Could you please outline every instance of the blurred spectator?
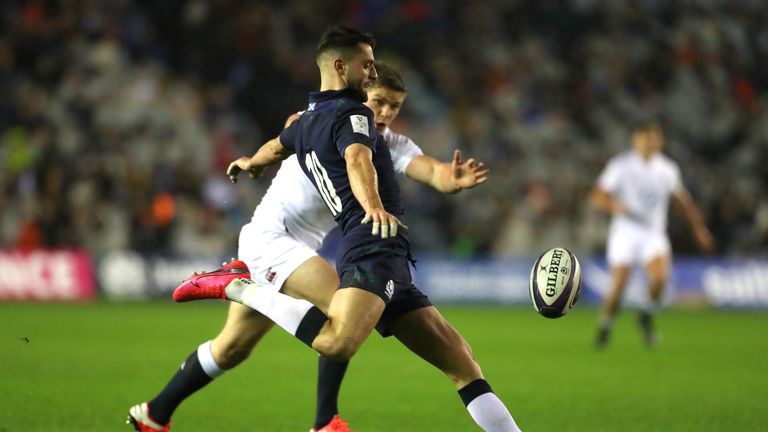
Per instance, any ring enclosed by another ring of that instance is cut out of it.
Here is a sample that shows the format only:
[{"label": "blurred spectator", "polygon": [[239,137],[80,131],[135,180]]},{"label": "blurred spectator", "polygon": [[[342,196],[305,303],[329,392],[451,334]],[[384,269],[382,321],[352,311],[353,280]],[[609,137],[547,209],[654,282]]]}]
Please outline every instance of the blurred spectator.
[{"label": "blurred spectator", "polygon": [[[650,112],[663,117],[669,153],[685,167],[686,179],[726,254],[766,253],[768,236],[768,28],[761,23],[768,14],[767,3],[750,0],[685,2],[583,0],[530,2],[498,0],[451,2],[416,0],[306,2],[298,0],[260,4],[238,0],[193,0],[182,2],[8,0],[0,11],[0,212],[0,247],[82,246],[98,254],[121,247],[156,253],[224,255],[236,250],[237,231],[253,209],[271,178],[229,186],[222,172],[235,155],[253,152],[264,137],[276,135],[287,115],[304,107],[307,92],[316,87],[312,55],[318,34],[337,19],[373,32],[380,43],[376,55],[403,68],[411,95],[395,128],[409,135],[428,152],[449,159],[453,147],[490,164],[491,181],[469,194],[445,198],[413,185],[403,185],[414,244],[420,252],[458,256],[534,254],[553,243],[569,244],[576,250],[595,253],[605,234],[585,204],[592,182],[607,159],[628,145],[627,120]],[[690,238],[672,218],[670,233],[680,255],[694,251]]]}]

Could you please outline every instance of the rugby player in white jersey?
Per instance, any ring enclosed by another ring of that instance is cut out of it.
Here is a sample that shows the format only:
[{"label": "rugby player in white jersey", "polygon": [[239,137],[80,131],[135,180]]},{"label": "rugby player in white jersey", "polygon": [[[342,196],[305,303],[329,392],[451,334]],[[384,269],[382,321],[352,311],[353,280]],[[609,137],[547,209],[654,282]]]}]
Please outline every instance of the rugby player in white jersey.
[{"label": "rugby player in white jersey", "polygon": [[653,316],[660,305],[664,288],[670,271],[671,259],[671,247],[667,233],[668,205],[671,197],[680,206],[692,230],[694,237],[702,251],[709,252],[713,249],[713,238],[703,221],[701,214],[682,182],[679,168],[676,162],[661,153],[664,141],[662,130],[656,121],[646,121],[637,124],[632,133],[632,149],[613,157],[602,172],[591,194],[591,202],[597,209],[612,215],[612,219],[607,244],[607,259],[611,273],[611,287],[603,301],[595,345],[599,350],[608,344],[614,320],[620,307],[621,299],[633,265],[642,265],[648,278],[650,303],[639,314],[638,325],[648,346],[653,347],[659,342],[653,323]]},{"label": "rugby player in white jersey", "polygon": [[[250,222],[243,226],[240,235],[238,257],[247,264],[250,278],[258,284],[319,305],[327,305],[340,283],[335,269],[316,252],[326,235],[336,225],[322,199],[300,168],[295,154],[283,162]],[[235,302],[230,302],[227,322],[217,337],[204,343],[193,352],[166,386],[153,400],[131,407],[129,420],[139,432],[170,430],[171,415],[183,400],[247,358],[254,347],[273,325],[272,321],[254,310]],[[452,162],[444,163],[424,154],[410,138],[394,132],[388,127],[396,118],[407,95],[406,88],[399,73],[387,64],[376,63],[378,78],[374,87],[368,89],[367,105],[373,112],[376,127],[388,142],[395,171],[447,194],[474,187],[486,181],[488,170],[483,163],[470,159],[462,162],[461,153],[456,149]],[[318,379],[316,419],[312,431],[349,431],[348,427],[338,414],[337,402],[339,390],[348,362],[331,361],[320,355]],[[440,335],[461,351],[466,344],[455,331],[440,319],[437,327]],[[290,117],[285,126],[297,118],[298,114]],[[429,361],[436,362],[436,357],[424,357]],[[417,332],[413,335],[414,341],[422,335]],[[402,325],[410,325],[404,318]],[[238,271],[230,262],[229,267]]]}]

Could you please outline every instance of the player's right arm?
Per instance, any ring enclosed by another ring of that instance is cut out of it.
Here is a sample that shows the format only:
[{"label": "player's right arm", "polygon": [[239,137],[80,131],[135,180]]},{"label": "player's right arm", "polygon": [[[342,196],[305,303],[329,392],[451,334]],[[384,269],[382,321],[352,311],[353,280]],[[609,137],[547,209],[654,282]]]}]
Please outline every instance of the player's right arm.
[{"label": "player's right arm", "polygon": [[590,202],[594,207],[603,212],[610,214],[610,215],[623,214],[627,213],[626,206],[618,199],[608,192],[603,189],[599,186],[595,186],[590,195]]},{"label": "player's right arm", "polygon": [[227,174],[231,182],[236,183],[240,172],[245,171],[253,178],[259,178],[266,167],[272,165],[285,159],[293,153],[293,151],[284,147],[280,141],[280,137],[276,137],[261,146],[257,152],[252,157],[243,156],[232,162],[230,164],[227,170]]},{"label": "player's right arm", "polygon": [[398,218],[385,210],[378,192],[377,175],[372,161],[373,153],[369,147],[363,144],[355,143],[346,147],[344,154],[351,190],[365,212],[365,216],[361,224],[372,222],[372,235],[376,236],[380,234],[383,239],[396,236],[399,222]]},{"label": "player's right arm", "polygon": [[622,170],[620,166],[620,158],[614,158],[610,160],[600,175],[590,195],[590,203],[598,210],[611,215],[629,214],[628,209],[624,203],[614,194],[610,191],[615,191],[619,185]]}]

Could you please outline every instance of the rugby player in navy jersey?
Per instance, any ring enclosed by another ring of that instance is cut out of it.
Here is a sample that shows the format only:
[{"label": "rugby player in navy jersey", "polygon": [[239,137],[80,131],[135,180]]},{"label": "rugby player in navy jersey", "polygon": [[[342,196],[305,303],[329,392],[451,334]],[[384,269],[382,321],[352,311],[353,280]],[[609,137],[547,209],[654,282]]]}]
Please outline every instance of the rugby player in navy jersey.
[{"label": "rugby player in navy jersey", "polygon": [[[316,252],[335,223],[323,200],[303,172],[295,155],[283,161],[249,222],[242,227],[239,238],[238,259],[213,272],[193,275],[181,284],[191,283],[236,269],[263,287],[282,292],[296,298],[306,299],[325,310],[339,284],[335,269]],[[141,432],[169,431],[171,417],[182,402],[245,360],[260,340],[273,326],[273,322],[256,311],[237,302],[230,302],[225,325],[216,337],[203,343],[192,352],[158,394],[150,400],[130,407],[128,422]],[[480,185],[487,180],[488,170],[483,163],[470,159],[463,162],[460,150],[455,150],[452,162],[442,162],[425,154],[410,138],[388,128],[397,116],[407,96],[407,88],[400,74],[391,66],[376,61],[377,80],[374,87],[367,89],[368,100],[365,104],[373,111],[377,129],[388,143],[396,172],[444,193],[454,193]],[[339,391],[349,362],[337,362],[318,356],[317,402],[314,425],[310,432],[351,432],[349,425],[340,415],[338,405]],[[300,115],[294,113],[286,122],[286,128]],[[413,311],[415,316],[430,311],[427,307],[422,311]],[[417,327],[412,326],[409,334],[414,334]],[[445,332],[453,332],[447,326]]]},{"label": "rugby player in navy jersey", "polygon": [[388,148],[375,128],[372,112],[361,103],[365,100],[364,90],[376,79],[372,36],[344,27],[332,27],[324,34],[318,47],[318,65],[321,71],[321,91],[311,94],[307,111],[278,137],[268,142],[251,158],[240,158],[230,166],[228,173],[234,182],[241,170],[258,177],[265,167],[296,153],[301,167],[317,189],[342,230],[343,238],[337,261],[337,269],[341,284],[323,311],[315,305],[260,286],[237,275],[200,279],[197,284],[182,285],[174,294],[174,300],[181,301],[223,297],[252,307],[326,357],[343,361],[351,358],[375,326],[384,335],[393,334],[410,349],[439,368],[451,378],[475,422],[485,431],[519,431],[508,411],[484,379],[467,343],[443,318],[410,281],[408,241],[398,216],[402,214],[402,205]]}]

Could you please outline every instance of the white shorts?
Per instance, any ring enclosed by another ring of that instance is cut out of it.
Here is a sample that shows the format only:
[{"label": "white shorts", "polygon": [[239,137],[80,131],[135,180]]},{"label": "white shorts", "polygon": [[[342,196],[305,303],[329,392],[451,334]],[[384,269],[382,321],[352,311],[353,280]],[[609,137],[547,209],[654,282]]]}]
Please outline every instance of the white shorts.
[{"label": "white shorts", "polygon": [[669,239],[666,233],[643,228],[624,225],[620,227],[612,227],[609,235],[607,247],[607,260],[610,267],[640,264],[644,265],[659,256],[667,256],[671,255],[671,248]]},{"label": "white shorts", "polygon": [[289,276],[300,266],[309,259],[319,255],[314,250],[284,231],[269,230],[261,228],[253,223],[248,223],[240,230],[238,258],[248,265],[251,275],[251,279],[262,286],[271,287],[279,291]]}]

